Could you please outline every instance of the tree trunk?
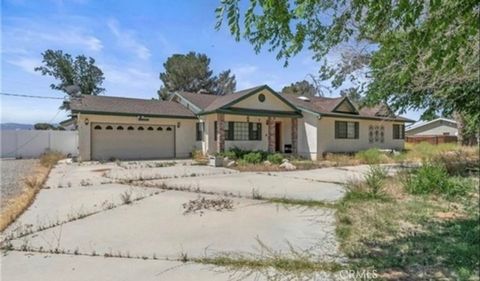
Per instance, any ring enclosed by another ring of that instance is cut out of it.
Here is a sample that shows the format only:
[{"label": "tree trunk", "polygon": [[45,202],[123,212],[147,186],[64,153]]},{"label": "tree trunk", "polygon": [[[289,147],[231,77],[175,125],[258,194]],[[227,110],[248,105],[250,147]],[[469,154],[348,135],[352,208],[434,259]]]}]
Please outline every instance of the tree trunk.
[{"label": "tree trunk", "polygon": [[453,116],[455,120],[457,123],[457,132],[458,130],[457,137],[457,144],[460,146],[464,145],[465,129],[465,121],[463,117],[459,112],[455,111],[453,114]]}]

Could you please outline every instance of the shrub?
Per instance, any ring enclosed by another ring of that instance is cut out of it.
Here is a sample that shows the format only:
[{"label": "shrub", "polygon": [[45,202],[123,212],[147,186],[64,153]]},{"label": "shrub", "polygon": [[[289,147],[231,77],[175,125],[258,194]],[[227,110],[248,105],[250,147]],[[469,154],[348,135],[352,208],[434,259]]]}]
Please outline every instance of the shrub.
[{"label": "shrub", "polygon": [[197,161],[201,161],[205,159],[205,158],[202,151],[198,149],[194,149],[192,152],[192,158]]},{"label": "shrub", "polygon": [[259,152],[251,152],[249,153],[244,155],[242,159],[246,162],[250,164],[257,164],[262,162],[262,154]]},{"label": "shrub", "polygon": [[235,160],[237,159],[237,155],[236,155],[235,151],[229,150],[227,152],[226,150],[223,154],[224,157],[228,157],[230,159]]},{"label": "shrub", "polygon": [[269,154],[266,159],[272,163],[275,164],[281,164],[283,159],[283,155],[279,153],[274,153],[276,154]]},{"label": "shrub", "polygon": [[367,164],[377,164],[387,162],[385,161],[386,155],[382,154],[378,149],[374,148],[370,148],[370,149],[358,152],[355,156],[357,159]]},{"label": "shrub", "polygon": [[370,165],[369,168],[368,172],[365,174],[364,178],[367,189],[371,196],[376,198],[382,195],[383,195],[384,183],[385,179],[386,179],[388,174],[388,170],[384,167],[377,165]]},{"label": "shrub", "polygon": [[467,151],[461,150],[457,150],[455,151],[451,151],[440,153],[431,157],[433,163],[434,162],[444,166],[449,175],[456,176],[466,176],[478,174],[479,168],[479,161],[478,156],[473,156],[469,155]]},{"label": "shrub", "polygon": [[419,168],[408,173],[404,181],[404,186],[407,192],[414,194],[426,194],[435,193],[444,195],[448,197],[452,197],[466,194],[470,190],[472,189],[473,184],[470,180],[458,178],[450,177],[445,167],[440,164],[432,162],[426,162]]},{"label": "shrub", "polygon": [[416,170],[407,173],[404,183],[406,191],[412,194],[426,194],[431,193],[441,188],[446,188],[445,186],[450,184],[448,180],[448,175],[446,169],[442,165],[426,162],[421,167]]}]

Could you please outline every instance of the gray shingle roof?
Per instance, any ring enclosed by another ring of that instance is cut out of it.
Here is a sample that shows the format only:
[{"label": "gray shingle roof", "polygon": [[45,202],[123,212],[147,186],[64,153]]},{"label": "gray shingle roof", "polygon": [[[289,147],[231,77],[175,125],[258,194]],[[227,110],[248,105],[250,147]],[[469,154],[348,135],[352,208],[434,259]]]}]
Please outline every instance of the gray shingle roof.
[{"label": "gray shingle roof", "polygon": [[252,92],[264,87],[265,85],[255,87],[235,92],[231,94],[221,96],[209,94],[192,93],[188,92],[183,92],[177,93],[204,111],[207,112],[213,111],[222,107],[233,101],[251,93]]},{"label": "gray shingle roof", "polygon": [[413,121],[405,117],[397,116],[384,116],[379,113],[384,113],[385,109],[385,105],[379,105],[371,107],[363,107],[359,108],[357,105],[358,114],[352,114],[335,112],[334,109],[343,101],[343,97],[330,98],[324,97],[309,97],[309,101],[305,101],[298,98],[298,96],[292,95],[283,95],[287,100],[296,106],[310,111],[325,115],[333,115],[341,117],[355,117],[355,116],[375,119],[379,119],[386,120],[384,119],[411,122]]},{"label": "gray shingle roof", "polygon": [[137,115],[171,117],[195,118],[195,114],[180,104],[175,102],[167,101],[151,100],[130,98],[106,96],[98,96],[84,95],[80,98],[75,98],[71,100],[70,105],[72,112],[97,113],[101,113],[105,114],[109,113],[114,114]]}]

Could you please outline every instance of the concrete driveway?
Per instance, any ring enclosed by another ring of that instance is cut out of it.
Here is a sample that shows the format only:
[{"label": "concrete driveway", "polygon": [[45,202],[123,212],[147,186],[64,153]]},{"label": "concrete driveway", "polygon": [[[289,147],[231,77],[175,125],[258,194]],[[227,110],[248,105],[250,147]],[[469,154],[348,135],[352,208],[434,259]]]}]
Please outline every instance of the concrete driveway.
[{"label": "concrete driveway", "polygon": [[[342,261],[335,235],[335,224],[334,210],[329,208],[316,208],[290,207],[269,203],[268,198],[282,197],[296,199],[332,201],[340,199],[344,192],[339,182],[353,176],[361,176],[364,167],[346,169],[334,168],[305,171],[266,173],[240,173],[227,169],[193,165],[188,161],[178,161],[174,163],[163,161],[144,161],[146,162],[98,163],[61,163],[54,168],[45,186],[29,209],[2,234],[3,245],[11,249],[2,258],[2,280],[45,280],[230,280],[232,273],[229,269],[195,262],[202,258],[213,258],[224,255],[241,254],[258,260],[277,255],[290,257],[299,252],[306,254],[315,261]],[[191,213],[185,213],[187,206],[200,200],[226,200],[231,203],[228,208],[218,210],[206,209]],[[267,276],[255,273],[241,280],[266,280]],[[252,189],[257,196],[252,196]]]}]

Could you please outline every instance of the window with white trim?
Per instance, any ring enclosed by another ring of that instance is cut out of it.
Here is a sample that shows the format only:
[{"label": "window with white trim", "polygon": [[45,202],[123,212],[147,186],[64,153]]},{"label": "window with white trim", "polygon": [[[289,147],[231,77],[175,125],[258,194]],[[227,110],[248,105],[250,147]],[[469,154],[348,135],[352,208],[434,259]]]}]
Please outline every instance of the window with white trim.
[{"label": "window with white trim", "polygon": [[358,139],[359,137],[359,122],[336,121],[335,121],[335,139]]}]

